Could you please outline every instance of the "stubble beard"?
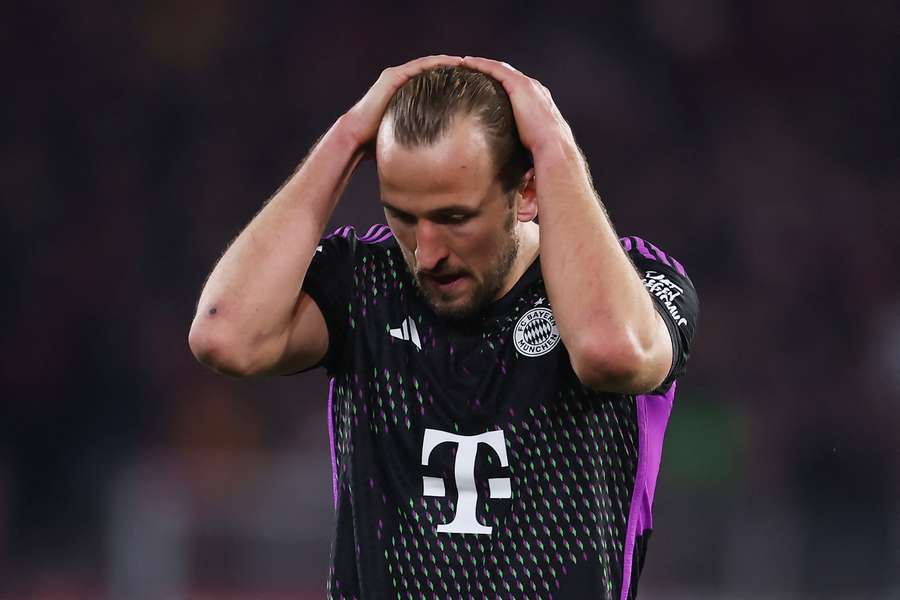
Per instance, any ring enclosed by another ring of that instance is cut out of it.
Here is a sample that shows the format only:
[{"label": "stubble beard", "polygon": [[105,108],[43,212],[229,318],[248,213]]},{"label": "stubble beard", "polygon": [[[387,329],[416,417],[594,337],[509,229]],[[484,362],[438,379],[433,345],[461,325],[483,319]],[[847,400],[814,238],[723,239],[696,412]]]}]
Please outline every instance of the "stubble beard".
[{"label": "stubble beard", "polygon": [[[466,321],[481,315],[489,305],[493,302],[504,285],[518,255],[520,240],[515,228],[515,215],[511,212],[511,218],[504,228],[507,235],[495,266],[484,277],[482,281],[472,278],[473,286],[468,299],[461,304],[450,306],[444,304],[449,300],[423,281],[424,276],[407,262],[417,287],[428,304],[437,315],[452,321]],[[471,272],[465,271],[464,275],[471,277]]]}]

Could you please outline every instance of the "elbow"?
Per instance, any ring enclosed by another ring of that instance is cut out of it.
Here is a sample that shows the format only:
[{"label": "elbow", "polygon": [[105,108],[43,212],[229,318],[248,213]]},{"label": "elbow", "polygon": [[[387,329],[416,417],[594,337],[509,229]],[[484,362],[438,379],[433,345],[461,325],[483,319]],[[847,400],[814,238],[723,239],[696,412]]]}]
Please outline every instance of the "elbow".
[{"label": "elbow", "polygon": [[597,391],[633,394],[646,392],[654,389],[661,384],[665,375],[661,379],[654,371],[652,358],[650,350],[641,345],[635,336],[626,334],[616,338],[597,336],[587,337],[575,345],[574,351],[570,351],[570,359],[574,372],[583,385]]},{"label": "elbow", "polygon": [[250,352],[242,349],[236,337],[228,331],[224,324],[213,324],[199,316],[193,322],[188,335],[188,343],[192,353],[199,362],[218,373],[240,378],[258,375],[260,371],[254,365]]}]

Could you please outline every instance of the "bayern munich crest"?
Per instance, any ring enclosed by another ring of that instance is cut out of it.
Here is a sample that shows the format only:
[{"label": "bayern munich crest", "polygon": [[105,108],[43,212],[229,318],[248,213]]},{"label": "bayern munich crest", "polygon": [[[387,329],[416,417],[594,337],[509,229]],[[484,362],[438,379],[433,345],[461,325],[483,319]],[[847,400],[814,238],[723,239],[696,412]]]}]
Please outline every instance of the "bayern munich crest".
[{"label": "bayern munich crest", "polygon": [[516,349],[523,355],[532,357],[543,355],[551,351],[558,343],[560,339],[559,331],[551,310],[543,307],[537,307],[529,310],[517,321],[514,331],[514,341]]}]

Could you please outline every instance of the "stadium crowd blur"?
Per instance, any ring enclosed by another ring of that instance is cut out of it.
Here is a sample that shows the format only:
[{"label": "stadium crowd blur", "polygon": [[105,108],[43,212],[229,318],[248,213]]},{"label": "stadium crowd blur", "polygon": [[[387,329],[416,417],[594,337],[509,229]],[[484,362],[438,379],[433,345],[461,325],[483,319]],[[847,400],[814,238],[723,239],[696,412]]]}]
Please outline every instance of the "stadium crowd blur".
[{"label": "stadium crowd blur", "polygon": [[[686,265],[700,293],[703,311],[692,359],[670,423],[642,592],[653,598],[900,597],[900,76],[900,10],[875,3],[689,0],[563,5],[531,2],[468,5],[403,2],[389,4],[215,3],[182,0],[121,6],[23,4],[0,21],[6,59],[2,150],[4,293],[2,342],[3,408],[0,454],[0,598],[322,598],[332,523],[324,373],[258,381],[230,381],[198,365],[185,341],[202,281],[225,246],[298,163],[318,136],[363,93],[383,68],[434,51],[483,55],[508,61],[546,84],[577,135],[618,232],[650,238]],[[380,221],[374,166],[362,166],[332,221],[361,228]]]}]

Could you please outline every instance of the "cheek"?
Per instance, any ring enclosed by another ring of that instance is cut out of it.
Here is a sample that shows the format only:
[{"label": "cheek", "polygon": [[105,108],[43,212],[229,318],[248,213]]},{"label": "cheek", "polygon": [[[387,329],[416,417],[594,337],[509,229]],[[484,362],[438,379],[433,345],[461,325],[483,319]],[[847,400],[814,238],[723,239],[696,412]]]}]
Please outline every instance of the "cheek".
[{"label": "cheek", "polygon": [[396,238],[402,254],[405,261],[411,270],[415,271],[415,257],[414,252],[408,244],[403,240],[395,236]]},{"label": "cheek", "polygon": [[414,245],[415,241],[413,236],[407,232],[395,229],[393,232],[396,240],[405,254],[414,253]]},{"label": "cheek", "polygon": [[458,236],[454,244],[456,254],[471,266],[483,271],[485,267],[494,261],[502,246],[503,238],[499,231],[491,229]]}]

